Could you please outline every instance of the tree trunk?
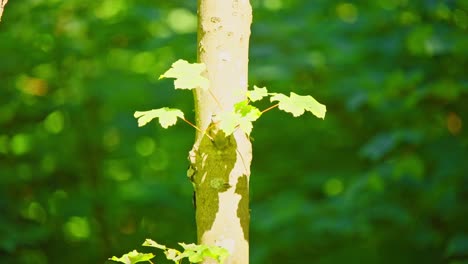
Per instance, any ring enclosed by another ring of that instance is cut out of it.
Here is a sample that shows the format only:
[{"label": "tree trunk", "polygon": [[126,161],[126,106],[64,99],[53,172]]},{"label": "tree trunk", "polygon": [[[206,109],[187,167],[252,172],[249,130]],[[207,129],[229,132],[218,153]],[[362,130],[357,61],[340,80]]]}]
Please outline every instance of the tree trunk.
[{"label": "tree trunk", "polygon": [[1,22],[2,13],[3,15],[4,8],[8,0],[0,0],[0,20]]},{"label": "tree trunk", "polygon": [[[248,75],[248,52],[252,12],[249,0],[198,0],[198,7],[199,22],[198,27],[198,60],[206,65],[205,76],[210,80],[210,88],[208,92],[197,88],[194,94],[197,126],[206,133],[197,133],[194,146],[190,152],[191,171],[190,176],[194,184],[195,192],[196,216],[198,243],[209,245],[219,245],[229,250],[230,256],[225,263],[232,264],[247,264],[249,260],[249,188],[250,166],[252,155],[251,143],[247,135],[237,128],[233,135],[227,137],[217,126],[216,115],[224,111],[233,111],[234,104],[246,99]],[[203,263],[214,263],[209,259]]]}]

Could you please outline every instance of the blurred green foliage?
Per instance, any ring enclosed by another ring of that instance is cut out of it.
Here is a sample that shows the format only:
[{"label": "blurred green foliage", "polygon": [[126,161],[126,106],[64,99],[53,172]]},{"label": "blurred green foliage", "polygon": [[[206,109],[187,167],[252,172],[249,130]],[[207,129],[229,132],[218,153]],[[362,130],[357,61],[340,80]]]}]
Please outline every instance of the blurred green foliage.
[{"label": "blurred green foliage", "polygon": [[[329,108],[324,122],[308,115],[295,119],[279,111],[270,112],[257,122],[253,132],[254,154],[251,182],[251,263],[468,263],[468,2],[463,0],[407,0],[345,1],[252,0],[254,11],[250,58],[250,83],[268,87],[271,92],[310,94]],[[0,24],[0,263],[104,263],[109,256],[126,253],[148,237],[172,246],[178,241],[195,242],[194,210],[191,203],[192,187],[186,178],[187,154],[194,137],[193,129],[183,124],[165,131],[156,124],[138,128],[132,112],[165,106],[181,108],[193,121],[193,104],[190,92],[172,91],[171,82],[156,80],[178,58],[196,61],[196,1],[103,0],[25,0],[9,1]]]}]

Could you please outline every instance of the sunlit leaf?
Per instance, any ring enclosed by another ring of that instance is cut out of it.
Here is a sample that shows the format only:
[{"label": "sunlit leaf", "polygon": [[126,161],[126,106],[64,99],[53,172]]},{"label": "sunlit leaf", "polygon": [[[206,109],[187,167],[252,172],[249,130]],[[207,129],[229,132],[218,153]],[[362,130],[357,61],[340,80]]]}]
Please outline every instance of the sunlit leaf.
[{"label": "sunlit leaf", "polygon": [[187,256],[190,262],[193,263],[198,263],[203,261],[204,259],[204,255],[199,252],[189,251],[191,252],[188,252]]},{"label": "sunlit leaf", "polygon": [[144,243],[142,244],[143,246],[152,247],[164,250],[168,249],[167,248],[166,246],[158,243],[151,239],[146,239]]},{"label": "sunlit leaf", "polygon": [[255,107],[248,104],[248,101],[243,101],[236,104],[233,112],[224,112],[218,115],[220,121],[219,126],[222,131],[227,135],[229,135],[233,133],[238,126],[242,131],[248,135],[250,135],[253,127],[252,123],[260,117],[261,113],[258,108]]},{"label": "sunlit leaf", "polygon": [[191,263],[198,263],[203,261],[207,257],[214,259],[218,261],[218,263],[223,263],[225,259],[229,256],[229,252],[225,249],[221,247],[217,246],[200,245],[179,243],[184,249],[183,256],[188,258]]},{"label": "sunlit leaf", "polygon": [[195,243],[186,244],[182,242],[177,243],[185,249],[183,250],[197,250],[199,246],[200,245],[193,244]]},{"label": "sunlit leaf", "polygon": [[215,246],[207,246],[207,250],[204,250],[202,255],[205,257],[210,257],[217,260],[220,264],[223,264],[229,255],[229,251],[226,249],[221,247]]},{"label": "sunlit leaf", "polygon": [[173,125],[177,122],[177,118],[184,118],[184,115],[182,111],[178,109],[164,107],[164,108],[150,110],[148,111],[136,111],[133,116],[138,119],[138,126],[140,127],[145,125],[153,119],[158,117],[160,125],[164,128],[167,128]]},{"label": "sunlit leaf", "polygon": [[266,87],[260,88],[254,85],[254,89],[252,90],[247,91],[247,97],[253,102],[261,100],[263,98],[268,96],[268,92]]},{"label": "sunlit leaf", "polygon": [[166,258],[169,260],[177,261],[182,258],[181,253],[180,251],[170,248],[165,251]]},{"label": "sunlit leaf", "polygon": [[326,105],[321,104],[317,101],[311,96],[301,96],[291,92],[289,97],[283,94],[276,93],[270,98],[271,102],[278,101],[279,105],[279,109],[290,113],[294,116],[297,117],[301,115],[306,111],[310,112],[319,118],[324,118],[326,111]]},{"label": "sunlit leaf", "polygon": [[141,253],[135,250],[132,251],[123,255],[121,256],[123,257],[118,258],[115,256],[109,259],[115,261],[117,262],[120,262],[126,264],[131,264],[135,263],[148,261],[155,257],[154,256],[152,253]]},{"label": "sunlit leaf", "polygon": [[171,68],[159,77],[159,79],[164,78],[175,78],[174,83],[175,89],[191,89],[200,88],[206,91],[209,87],[209,80],[201,75],[206,69],[206,66],[202,63],[195,63],[191,64],[184,60],[178,60],[172,64]]},{"label": "sunlit leaf", "polygon": [[220,120],[219,124],[219,128],[226,134],[226,136],[230,135],[234,132],[236,128],[239,123],[239,121],[238,121],[241,117],[238,113],[232,112],[223,112],[218,115],[219,120]]},{"label": "sunlit leaf", "polygon": [[236,112],[243,116],[246,116],[253,121],[254,121],[260,117],[261,113],[258,108],[255,107],[251,105],[248,104],[250,103],[246,100],[244,101],[242,101],[235,104],[234,107],[235,112]]},{"label": "sunlit leaf", "polygon": [[178,243],[184,248],[184,252],[180,255],[184,258],[188,258],[191,264],[192,263],[198,263],[203,261],[204,260],[203,251],[206,246],[204,245],[198,245],[191,243],[192,244]]}]

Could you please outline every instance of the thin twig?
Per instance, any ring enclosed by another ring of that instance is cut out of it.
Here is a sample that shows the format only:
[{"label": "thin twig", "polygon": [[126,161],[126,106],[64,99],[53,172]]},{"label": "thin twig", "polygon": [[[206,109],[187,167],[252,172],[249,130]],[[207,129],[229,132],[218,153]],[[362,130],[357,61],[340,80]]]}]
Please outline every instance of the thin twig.
[{"label": "thin twig", "polygon": [[194,128],[201,133],[202,133],[204,132],[200,130],[202,129],[200,129],[195,125],[189,121],[184,118],[181,118],[181,119]]},{"label": "thin twig", "polygon": [[204,135],[206,134],[206,135],[209,139],[213,141],[213,138],[209,135],[207,134],[203,131],[195,125],[189,121],[184,118],[181,118],[181,119],[194,128],[199,132],[203,134]]},{"label": "thin twig", "polygon": [[278,104],[276,104],[267,108],[260,112],[262,113],[262,114],[275,108],[279,106],[279,102]]}]

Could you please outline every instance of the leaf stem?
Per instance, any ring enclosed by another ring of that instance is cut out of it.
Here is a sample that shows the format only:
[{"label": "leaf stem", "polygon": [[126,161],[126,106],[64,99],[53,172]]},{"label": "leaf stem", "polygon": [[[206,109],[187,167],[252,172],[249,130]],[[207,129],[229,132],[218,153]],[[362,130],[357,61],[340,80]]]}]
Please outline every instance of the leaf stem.
[{"label": "leaf stem", "polygon": [[195,125],[191,122],[187,120],[184,118],[179,117],[181,118],[181,119],[194,128],[199,132],[203,134],[206,134],[206,135],[209,139],[213,141],[213,138],[209,135],[207,134]]},{"label": "leaf stem", "polygon": [[275,108],[279,106],[279,102],[278,104],[276,104],[267,108],[260,112],[262,113],[262,114]]},{"label": "leaf stem", "polygon": [[221,104],[217,98],[216,97],[211,90],[212,89],[208,89],[208,91],[215,101],[222,111],[223,109],[223,108]]},{"label": "leaf stem", "polygon": [[189,121],[184,118],[181,118],[181,119],[194,128],[201,133],[202,133],[204,132],[200,130],[202,129],[200,129],[195,125]]}]

